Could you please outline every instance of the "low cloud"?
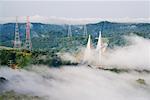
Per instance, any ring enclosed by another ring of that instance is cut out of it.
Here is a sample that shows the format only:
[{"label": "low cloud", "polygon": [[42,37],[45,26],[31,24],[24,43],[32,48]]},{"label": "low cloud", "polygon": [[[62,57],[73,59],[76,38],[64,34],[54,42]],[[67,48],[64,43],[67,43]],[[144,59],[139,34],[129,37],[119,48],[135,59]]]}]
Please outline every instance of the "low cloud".
[{"label": "low cloud", "polygon": [[[3,91],[8,91],[12,90],[20,94],[24,94],[38,96],[45,98],[45,100],[99,100],[101,99],[106,100],[149,100],[150,96],[149,94],[150,90],[150,81],[149,74],[127,73],[117,74],[112,72],[95,69],[88,68],[87,66],[77,66],[79,67],[69,66],[67,67],[65,66],[59,69],[55,68],[49,68],[45,66],[33,66],[26,70],[20,70],[20,71],[7,68],[0,68],[0,76],[2,76],[8,79],[9,80]],[[143,85],[135,81],[140,78],[145,79],[146,85]]]},{"label": "low cloud", "polygon": [[[150,69],[150,40],[145,38],[134,35],[132,36],[124,36],[124,38],[128,45],[122,46],[116,46],[113,48],[108,48],[104,51],[100,57],[99,53],[96,50],[92,48],[90,51],[86,52],[88,50],[85,47],[81,49],[79,53],[75,55],[78,55],[76,56],[72,56],[76,54],[68,54],[69,57],[64,58],[70,60],[71,60],[70,57],[73,59],[74,57],[78,63],[82,63],[86,56],[86,60],[88,60],[84,62],[87,64],[89,64],[95,67],[113,67],[117,68],[132,69]],[[72,60],[72,62],[75,61],[75,60]]]},{"label": "low cloud", "polygon": [[[149,100],[150,96],[150,80],[149,73],[139,73],[135,72],[117,73],[87,67],[87,65],[79,65],[77,66],[63,66],[60,68],[50,68],[46,66],[29,66],[27,70],[22,69],[18,70],[14,70],[10,68],[6,67],[0,67],[0,77],[4,77],[8,80],[6,84],[4,84],[2,88],[0,83],[0,92],[10,91],[12,90],[16,92],[16,93],[37,96],[42,97],[46,100],[101,100],[99,99],[106,100]],[[104,67],[127,68],[142,69],[150,69],[150,61],[149,63],[150,57],[150,40],[145,39],[141,37],[135,36],[130,37],[125,37],[129,44],[123,47],[115,47],[114,49],[110,49],[106,50],[103,54],[101,63],[103,68]],[[76,56],[69,54],[65,53],[63,57],[67,60],[76,61]],[[98,60],[97,56],[93,56],[90,60],[94,62]],[[137,82],[138,78],[144,80],[144,84]]]},{"label": "low cloud", "polygon": [[142,38],[143,37],[134,36],[130,36],[132,37],[125,37],[126,41],[128,41],[128,45],[123,47],[115,47],[114,49],[110,49],[105,52],[103,56],[102,60],[105,65],[114,66],[129,68],[136,68],[134,69],[138,68],[145,69],[150,69],[150,40]]},{"label": "low cloud", "polygon": [[[107,21],[116,22],[135,23],[150,23],[150,18],[128,18],[130,17],[122,18],[115,18],[117,19],[107,18],[104,19],[100,18],[73,18],[57,17],[53,16],[47,17],[49,16],[42,16],[37,15],[33,16],[30,16],[30,21],[33,22],[37,22],[49,24],[68,24],[75,25],[82,24],[97,23],[101,21]],[[0,23],[4,23],[15,22],[15,17],[0,17]],[[21,22],[26,22],[26,17],[24,16],[18,16],[18,21]]]}]

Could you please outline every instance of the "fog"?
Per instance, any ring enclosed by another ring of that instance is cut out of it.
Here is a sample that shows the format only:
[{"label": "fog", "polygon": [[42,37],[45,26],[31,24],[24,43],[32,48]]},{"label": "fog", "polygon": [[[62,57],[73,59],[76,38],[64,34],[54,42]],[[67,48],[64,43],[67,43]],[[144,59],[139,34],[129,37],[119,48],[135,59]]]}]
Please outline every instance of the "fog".
[{"label": "fog", "polygon": [[[36,96],[40,96],[45,100],[149,100],[150,96],[150,73],[142,72],[142,73],[134,71],[117,73],[111,71],[88,67],[89,62],[87,64],[75,66],[62,66],[59,68],[54,68],[46,66],[38,66],[34,65],[32,66],[28,66],[27,69],[20,69],[14,70],[10,68],[6,67],[0,67],[0,77],[4,77],[8,80],[4,85],[0,84],[0,92],[10,91],[12,90],[16,92],[16,93]],[[150,68],[150,41],[141,37],[135,36],[125,37],[127,41],[128,45],[121,47],[115,47],[112,49],[107,49],[102,55],[100,63],[100,67],[109,68],[109,67],[120,68],[140,69],[144,69],[149,70]],[[84,50],[82,49],[79,53],[80,58],[74,55],[75,54],[66,53],[61,57],[65,60],[70,60],[73,62],[79,62],[83,55]],[[91,60],[90,65],[95,67],[98,61],[99,61],[96,55],[94,49],[90,60]],[[144,83],[137,82],[138,78],[144,80]]]},{"label": "fog", "polygon": [[127,46],[121,47],[115,47],[114,49],[110,49],[105,52],[107,53],[104,53],[102,62],[107,65],[121,67],[132,68],[149,69],[150,69],[150,40],[146,39],[143,38],[138,36],[134,36],[128,37],[126,36],[125,38],[128,44]]},{"label": "fog", "polygon": [[64,53],[63,57],[61,54],[62,59],[69,60],[73,61],[71,62],[75,62],[75,61],[80,63],[84,58],[84,57],[88,58],[87,64],[94,65],[92,66],[99,67],[105,67],[110,68],[115,67],[119,68],[138,69],[150,69],[150,40],[145,38],[134,35],[130,36],[124,36],[124,40],[126,41],[126,45],[124,46],[114,46],[114,48],[106,48],[106,50],[102,53],[101,57],[98,53],[95,49],[96,48],[93,48],[89,51],[87,53],[87,49],[89,48],[82,47],[79,51],[78,54],[75,55],[74,53]]},{"label": "fog", "polygon": [[[45,66],[33,66],[28,69],[28,71],[24,70],[20,70],[20,71],[7,68],[1,68],[0,71],[0,76],[6,77],[9,80],[7,84],[5,84],[5,88],[2,90],[5,91],[14,90],[15,92],[25,94],[38,96],[42,97],[47,100],[101,100],[99,99],[106,100],[149,100],[150,96],[149,94],[150,92],[150,74],[142,74],[134,72],[132,73],[127,73],[117,74],[112,72],[100,70],[98,69],[92,69],[85,66],[77,66],[79,67],[71,66],[65,66],[59,69],[55,68],[49,68]],[[146,81],[146,85],[140,84],[135,80],[139,79],[140,77]]]}]

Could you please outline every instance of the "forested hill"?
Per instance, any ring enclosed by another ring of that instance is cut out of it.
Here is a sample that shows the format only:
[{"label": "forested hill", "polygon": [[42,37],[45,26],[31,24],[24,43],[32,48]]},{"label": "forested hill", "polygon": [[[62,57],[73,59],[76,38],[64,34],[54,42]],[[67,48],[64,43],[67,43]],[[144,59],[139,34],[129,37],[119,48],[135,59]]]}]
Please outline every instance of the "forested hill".
[{"label": "forested hill", "polygon": [[[74,46],[70,46],[73,48],[76,46],[86,45],[85,44],[87,40],[87,37],[83,36],[83,25],[71,25],[73,37],[70,39],[67,38],[68,30],[68,25],[59,25],[49,24],[35,23],[31,23],[31,35],[33,47],[35,49],[58,49],[62,49],[66,48],[66,49],[70,48],[69,44]],[[93,24],[87,24],[87,32],[92,35],[92,39],[94,43],[97,41],[96,38],[98,35],[98,33],[101,29],[102,33],[102,37],[107,38],[109,41],[109,46],[111,47],[115,45],[123,45],[124,43],[122,36],[126,35],[135,34],[136,34],[145,38],[146,38],[150,39],[150,23],[117,23],[105,21],[101,22]],[[0,44],[3,46],[9,46],[11,47],[13,43],[15,28],[15,23],[7,23],[5,24],[0,24]],[[23,43],[25,40],[25,30],[26,24],[24,23],[19,23],[19,28],[20,36]]]}]

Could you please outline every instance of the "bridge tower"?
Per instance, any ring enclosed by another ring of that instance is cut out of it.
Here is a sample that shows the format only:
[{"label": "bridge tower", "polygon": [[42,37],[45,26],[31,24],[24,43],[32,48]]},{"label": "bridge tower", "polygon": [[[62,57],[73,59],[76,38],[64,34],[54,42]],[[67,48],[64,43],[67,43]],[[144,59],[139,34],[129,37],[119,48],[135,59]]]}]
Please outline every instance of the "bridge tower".
[{"label": "bridge tower", "polygon": [[18,17],[16,17],[16,22],[15,31],[15,35],[14,46],[12,47],[17,48],[21,48],[21,44],[19,32],[18,23]]},{"label": "bridge tower", "polygon": [[30,27],[29,16],[27,16],[27,20],[26,29],[26,38],[25,45],[25,49],[30,50],[32,49],[32,46],[30,34]]},{"label": "bridge tower", "polygon": [[68,37],[72,37],[71,25],[69,25],[68,28]]},{"label": "bridge tower", "polygon": [[87,36],[87,30],[86,23],[83,27],[83,35],[86,36]]}]

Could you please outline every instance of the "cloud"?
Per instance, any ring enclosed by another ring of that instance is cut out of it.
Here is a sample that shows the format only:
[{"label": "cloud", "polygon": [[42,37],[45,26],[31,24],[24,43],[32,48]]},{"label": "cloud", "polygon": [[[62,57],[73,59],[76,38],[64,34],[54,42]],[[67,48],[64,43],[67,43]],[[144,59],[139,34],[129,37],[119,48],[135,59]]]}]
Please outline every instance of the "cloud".
[{"label": "cloud", "polygon": [[103,60],[105,65],[113,66],[123,68],[128,68],[132,69],[130,68],[139,69],[150,69],[150,40],[142,38],[143,37],[134,36],[128,37],[130,36],[126,37],[125,36],[126,42],[127,40],[129,45],[122,47],[115,47],[114,49],[110,49],[105,52],[103,58],[104,58]]},{"label": "cloud", "polygon": [[[30,21],[33,22],[37,22],[49,24],[74,24],[72,25],[77,24],[86,24],[93,23],[97,23],[101,21],[105,21],[118,22],[123,22],[128,23],[126,22],[135,23],[150,23],[150,18],[127,18],[129,17],[123,18],[118,18],[114,19],[108,18],[103,19],[101,18],[69,18],[61,17],[49,16],[51,17],[43,16],[36,15],[34,16],[30,16]],[[4,23],[15,22],[15,17],[0,17],[0,23]],[[19,16],[18,19],[19,22],[26,22],[26,17],[24,16]]]},{"label": "cloud", "polygon": [[[4,68],[0,68],[0,75],[8,79],[9,81],[6,86],[4,91],[7,91],[12,90],[20,94],[24,94],[38,96],[45,98],[48,100],[98,100],[102,99],[105,100],[149,100],[150,96],[149,94],[150,90],[150,81],[149,74],[126,73],[118,74],[112,72],[99,70],[97,69],[92,69],[85,66],[77,66],[79,67],[69,66],[67,67],[65,66],[59,69],[57,68],[49,68],[45,66],[33,66],[26,70],[19,70],[21,71],[11,69],[6,67]],[[143,85],[136,82],[135,81],[140,78],[144,79],[147,85]]]},{"label": "cloud", "polygon": [[[91,48],[89,51],[89,49],[84,47],[84,48],[79,47],[79,53],[75,55],[78,55],[76,56],[70,56],[75,58],[73,59],[76,59],[77,62],[82,63],[84,61],[84,63],[91,65],[92,67],[96,67],[113,68],[133,69],[146,69],[150,70],[150,40],[145,38],[134,35],[130,36],[124,36],[124,40],[126,41],[128,45],[122,46],[116,46],[113,48],[106,48],[106,49],[100,56],[100,54],[97,50],[96,52],[96,48]],[[87,57],[86,58],[85,62],[84,60],[85,58],[83,57]],[[67,57],[69,61],[70,60],[69,57]],[[71,61],[73,62],[76,60],[73,60]],[[72,55],[71,53],[70,55]],[[79,58],[80,56],[80,60]]]}]

